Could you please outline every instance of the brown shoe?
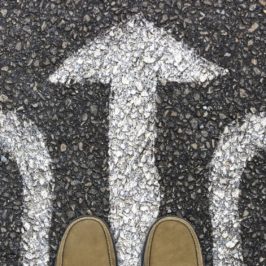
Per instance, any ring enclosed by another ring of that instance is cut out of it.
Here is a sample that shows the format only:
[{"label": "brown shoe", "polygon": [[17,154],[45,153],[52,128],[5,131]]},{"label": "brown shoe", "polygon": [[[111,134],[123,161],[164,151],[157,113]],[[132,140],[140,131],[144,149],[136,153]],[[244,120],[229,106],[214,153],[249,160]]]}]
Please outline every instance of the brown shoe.
[{"label": "brown shoe", "polygon": [[189,223],[182,219],[175,217],[166,217],[157,221],[152,227],[149,233],[146,244],[145,248],[144,257],[144,266],[203,266],[203,261],[200,247],[198,239],[192,227]]},{"label": "brown shoe", "polygon": [[69,225],[63,236],[57,255],[56,266],[116,266],[116,258],[115,254],[114,247],[111,236],[107,227],[105,223],[98,218],[92,217],[83,217],[76,220]]}]

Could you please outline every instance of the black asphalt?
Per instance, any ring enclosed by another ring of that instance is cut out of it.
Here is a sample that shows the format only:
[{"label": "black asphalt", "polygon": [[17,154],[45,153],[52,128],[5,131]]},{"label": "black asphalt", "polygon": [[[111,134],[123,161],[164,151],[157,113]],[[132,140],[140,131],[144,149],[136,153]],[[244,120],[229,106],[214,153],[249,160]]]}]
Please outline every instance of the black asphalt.
[{"label": "black asphalt", "polygon": [[[223,77],[219,77],[206,86],[169,83],[165,85],[158,85],[158,106],[157,121],[158,135],[156,143],[156,162],[161,178],[161,188],[164,198],[161,204],[160,215],[176,214],[186,218],[194,225],[199,236],[207,266],[212,266],[212,231],[208,205],[208,184],[209,165],[218,140],[225,126],[234,120],[241,119],[248,113],[258,113],[266,110],[265,65],[266,0],[255,1],[249,0],[175,0],[135,1],[112,0],[91,1],[73,0],[28,0],[0,0],[0,94],[9,98],[0,97],[0,106],[3,111],[17,111],[18,117],[31,119],[45,135],[49,152],[53,160],[52,171],[56,181],[53,221],[50,234],[52,266],[59,241],[68,223],[75,218],[85,214],[97,215],[108,222],[109,204],[108,179],[108,103],[110,87],[99,84],[79,84],[68,87],[51,84],[47,79],[69,55],[109,27],[127,19],[130,15],[142,12],[147,19],[154,22],[157,26],[172,30],[174,38],[182,40],[190,47],[195,49],[199,55],[229,70],[229,74]],[[242,177],[241,187],[242,191],[239,206],[241,218],[245,210],[249,212],[249,216],[241,222],[245,266],[265,265],[266,231],[266,153],[261,151],[247,166]],[[22,183],[20,174],[14,161],[1,150],[0,175],[0,265],[18,265],[20,232],[22,208]],[[64,152],[60,150],[62,143],[68,146]]]}]

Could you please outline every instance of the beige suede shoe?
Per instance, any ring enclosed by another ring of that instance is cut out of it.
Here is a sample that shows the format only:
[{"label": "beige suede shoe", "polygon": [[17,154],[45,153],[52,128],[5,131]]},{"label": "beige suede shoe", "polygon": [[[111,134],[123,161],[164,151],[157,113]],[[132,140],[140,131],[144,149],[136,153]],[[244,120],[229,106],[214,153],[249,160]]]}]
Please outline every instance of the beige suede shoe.
[{"label": "beige suede shoe", "polygon": [[198,239],[192,227],[189,223],[182,219],[175,217],[166,217],[157,221],[152,227],[149,233],[146,244],[144,254],[144,266],[203,266],[203,261],[200,247]]},{"label": "beige suede shoe", "polygon": [[116,266],[116,259],[114,247],[112,239],[109,231],[105,223],[98,218],[92,217],[82,217],[72,222],[68,227],[63,236],[57,255],[56,266]]}]

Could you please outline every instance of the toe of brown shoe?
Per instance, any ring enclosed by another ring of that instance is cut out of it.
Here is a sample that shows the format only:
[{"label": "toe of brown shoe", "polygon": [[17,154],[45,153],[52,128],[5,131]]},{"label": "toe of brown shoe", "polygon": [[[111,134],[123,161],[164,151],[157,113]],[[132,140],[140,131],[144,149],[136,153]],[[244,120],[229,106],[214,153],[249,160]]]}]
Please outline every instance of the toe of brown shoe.
[{"label": "toe of brown shoe", "polygon": [[182,219],[175,217],[166,217],[159,220],[155,223],[151,229],[147,239],[144,255],[144,266],[203,266],[203,262],[202,258],[201,251],[198,239],[192,227],[189,223]]},{"label": "toe of brown shoe", "polygon": [[65,232],[60,245],[57,256],[56,265],[57,266],[116,266],[116,261],[114,247],[111,236],[107,227],[104,222],[97,218],[93,217],[83,217],[76,220],[70,224]]}]

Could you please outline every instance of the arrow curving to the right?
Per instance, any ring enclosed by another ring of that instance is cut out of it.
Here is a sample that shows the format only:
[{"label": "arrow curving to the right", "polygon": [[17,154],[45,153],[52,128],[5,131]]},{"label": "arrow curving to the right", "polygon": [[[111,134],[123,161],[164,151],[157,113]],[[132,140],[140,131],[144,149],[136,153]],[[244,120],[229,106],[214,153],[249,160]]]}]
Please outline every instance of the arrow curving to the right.
[{"label": "arrow curving to the right", "polygon": [[213,234],[213,260],[215,266],[240,266],[244,265],[242,252],[241,227],[241,219],[239,214],[238,205],[241,191],[240,188],[241,177],[248,162],[257,154],[259,150],[266,150],[266,117],[264,113],[256,115],[247,115],[244,120],[243,124],[239,125],[233,122],[229,127],[226,127],[215,150],[211,163],[210,185],[209,189],[210,193],[210,213],[212,218]]},{"label": "arrow curving to the right", "polygon": [[194,51],[189,49],[175,39],[163,29],[155,27],[152,23],[145,20],[142,16],[138,15],[129,20],[126,24],[117,25],[101,36],[92,41],[79,50],[72,56],[65,60],[63,64],[50,78],[51,82],[68,84],[72,81],[79,82],[86,80],[111,84],[111,91],[109,113],[109,154],[110,192],[110,213],[109,218],[115,238],[119,264],[125,266],[136,266],[141,264],[141,253],[147,233],[151,225],[156,219],[158,215],[160,203],[159,175],[155,164],[154,145],[156,137],[155,119],[156,115],[156,86],[159,81],[172,81],[180,83],[189,82],[201,83],[209,81],[218,76],[227,73],[224,69],[196,55]]}]

